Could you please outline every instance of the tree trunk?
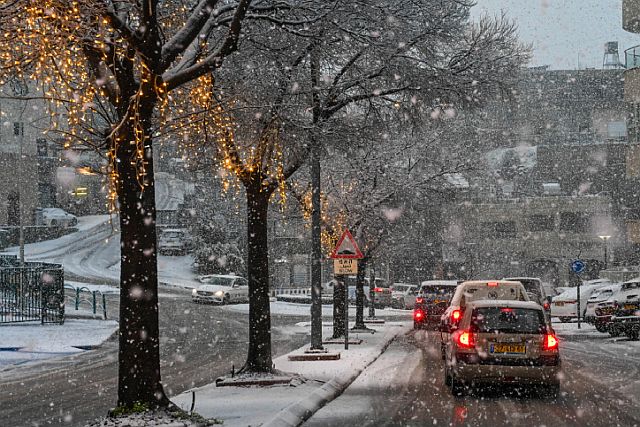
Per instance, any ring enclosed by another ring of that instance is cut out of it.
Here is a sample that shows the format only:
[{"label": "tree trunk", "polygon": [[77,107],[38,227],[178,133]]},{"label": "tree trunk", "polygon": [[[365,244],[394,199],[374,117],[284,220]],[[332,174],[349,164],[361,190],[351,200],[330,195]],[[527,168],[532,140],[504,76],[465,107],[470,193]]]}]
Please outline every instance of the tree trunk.
[{"label": "tree trunk", "polygon": [[119,140],[117,147],[118,196],[121,234],[121,274],[118,385],[118,406],[130,408],[137,403],[152,408],[166,406],[170,403],[163,390],[160,373],[158,303],[156,220],[152,144],[150,128],[155,99],[141,98],[138,120],[144,131],[144,150],[146,174],[144,179],[145,187],[140,186],[135,162],[136,146],[130,142],[135,141],[133,121],[127,121],[115,137]]},{"label": "tree trunk", "polygon": [[342,277],[336,277],[333,294],[333,333],[332,338],[337,338],[344,337],[345,331],[345,314],[346,306],[345,302],[346,292],[345,282]]},{"label": "tree trunk", "polygon": [[271,338],[268,259],[267,228],[268,209],[271,192],[263,189],[259,179],[246,186],[248,225],[248,270],[249,292],[249,344],[247,360],[242,372],[273,372],[273,367],[271,348]]},{"label": "tree trunk", "polygon": [[368,262],[368,258],[363,258],[358,264],[358,270],[356,284],[356,315],[355,324],[353,329],[366,329],[366,325],[364,323],[364,297],[365,299],[364,290],[364,286],[366,267]]}]

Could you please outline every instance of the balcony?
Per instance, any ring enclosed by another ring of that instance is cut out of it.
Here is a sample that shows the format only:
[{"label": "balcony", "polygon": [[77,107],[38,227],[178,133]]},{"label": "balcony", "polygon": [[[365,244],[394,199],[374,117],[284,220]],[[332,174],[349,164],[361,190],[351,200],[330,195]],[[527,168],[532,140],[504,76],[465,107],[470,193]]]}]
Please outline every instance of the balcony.
[{"label": "balcony", "polygon": [[630,69],[640,67],[640,45],[638,45],[627,49],[626,49],[624,53],[625,57],[625,67],[627,70]]},{"label": "balcony", "polygon": [[640,3],[636,0],[623,0],[622,5],[622,13],[623,29],[629,32],[634,33],[640,33]]},{"label": "balcony", "polygon": [[631,103],[640,103],[640,45],[638,45],[625,50],[625,64],[626,70],[624,74],[624,101]]}]

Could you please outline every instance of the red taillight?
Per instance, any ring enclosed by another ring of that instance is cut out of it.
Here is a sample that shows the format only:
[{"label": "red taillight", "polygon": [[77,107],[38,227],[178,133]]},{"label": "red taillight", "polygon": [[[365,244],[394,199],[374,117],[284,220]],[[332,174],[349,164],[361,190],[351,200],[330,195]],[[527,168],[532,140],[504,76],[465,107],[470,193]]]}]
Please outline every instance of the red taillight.
[{"label": "red taillight", "polygon": [[420,297],[417,297],[416,300],[416,304],[423,304],[424,302],[424,298]]},{"label": "red taillight", "polygon": [[547,302],[545,302],[543,306],[544,310],[548,310],[546,311],[550,310],[550,304]]},{"label": "red taillight", "polygon": [[374,292],[383,292],[383,288],[379,287],[375,287],[374,290]]},{"label": "red taillight", "polygon": [[457,323],[461,318],[462,314],[460,310],[454,310],[451,314],[451,318],[452,322]]},{"label": "red taillight", "polygon": [[425,315],[423,310],[415,310],[414,313],[414,319],[415,321],[419,321],[423,320]]},{"label": "red taillight", "polygon": [[501,308],[501,312],[510,313],[508,312],[513,312],[513,309],[511,308]]},{"label": "red taillight", "polygon": [[487,282],[487,286],[492,287],[496,287],[498,286],[498,282]]},{"label": "red taillight", "polygon": [[472,333],[468,331],[461,331],[458,336],[457,338],[457,342],[460,347],[470,348],[475,347],[475,342],[474,337]]},{"label": "red taillight", "polygon": [[543,346],[543,350],[557,350],[558,348],[558,341],[556,337],[552,334],[546,334],[544,339]]}]

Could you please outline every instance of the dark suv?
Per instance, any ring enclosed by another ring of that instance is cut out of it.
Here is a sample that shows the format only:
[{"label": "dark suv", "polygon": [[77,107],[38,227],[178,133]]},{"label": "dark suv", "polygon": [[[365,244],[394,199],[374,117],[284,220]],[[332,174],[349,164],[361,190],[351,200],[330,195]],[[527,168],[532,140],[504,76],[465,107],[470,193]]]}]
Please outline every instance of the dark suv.
[{"label": "dark suv", "polygon": [[417,294],[414,310],[414,329],[424,328],[430,326],[435,326],[439,324],[441,315],[445,312],[449,305],[458,283],[458,281],[444,280],[434,280],[430,281],[426,281],[421,284]]}]

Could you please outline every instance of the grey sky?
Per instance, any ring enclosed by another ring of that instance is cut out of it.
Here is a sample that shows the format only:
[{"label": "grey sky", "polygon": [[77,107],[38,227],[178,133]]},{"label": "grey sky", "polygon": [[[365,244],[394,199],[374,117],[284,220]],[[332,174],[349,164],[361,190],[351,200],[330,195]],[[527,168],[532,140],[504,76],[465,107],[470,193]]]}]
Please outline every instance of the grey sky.
[{"label": "grey sky", "polygon": [[581,68],[589,67],[602,68],[604,43],[608,41],[619,41],[620,60],[624,62],[624,49],[640,44],[640,35],[625,32],[621,26],[621,0],[476,0],[477,4],[471,12],[476,18],[484,12],[490,15],[499,15],[502,9],[512,19],[517,20],[521,39],[534,45],[534,50],[531,65],[549,65],[554,69],[572,69]]}]

